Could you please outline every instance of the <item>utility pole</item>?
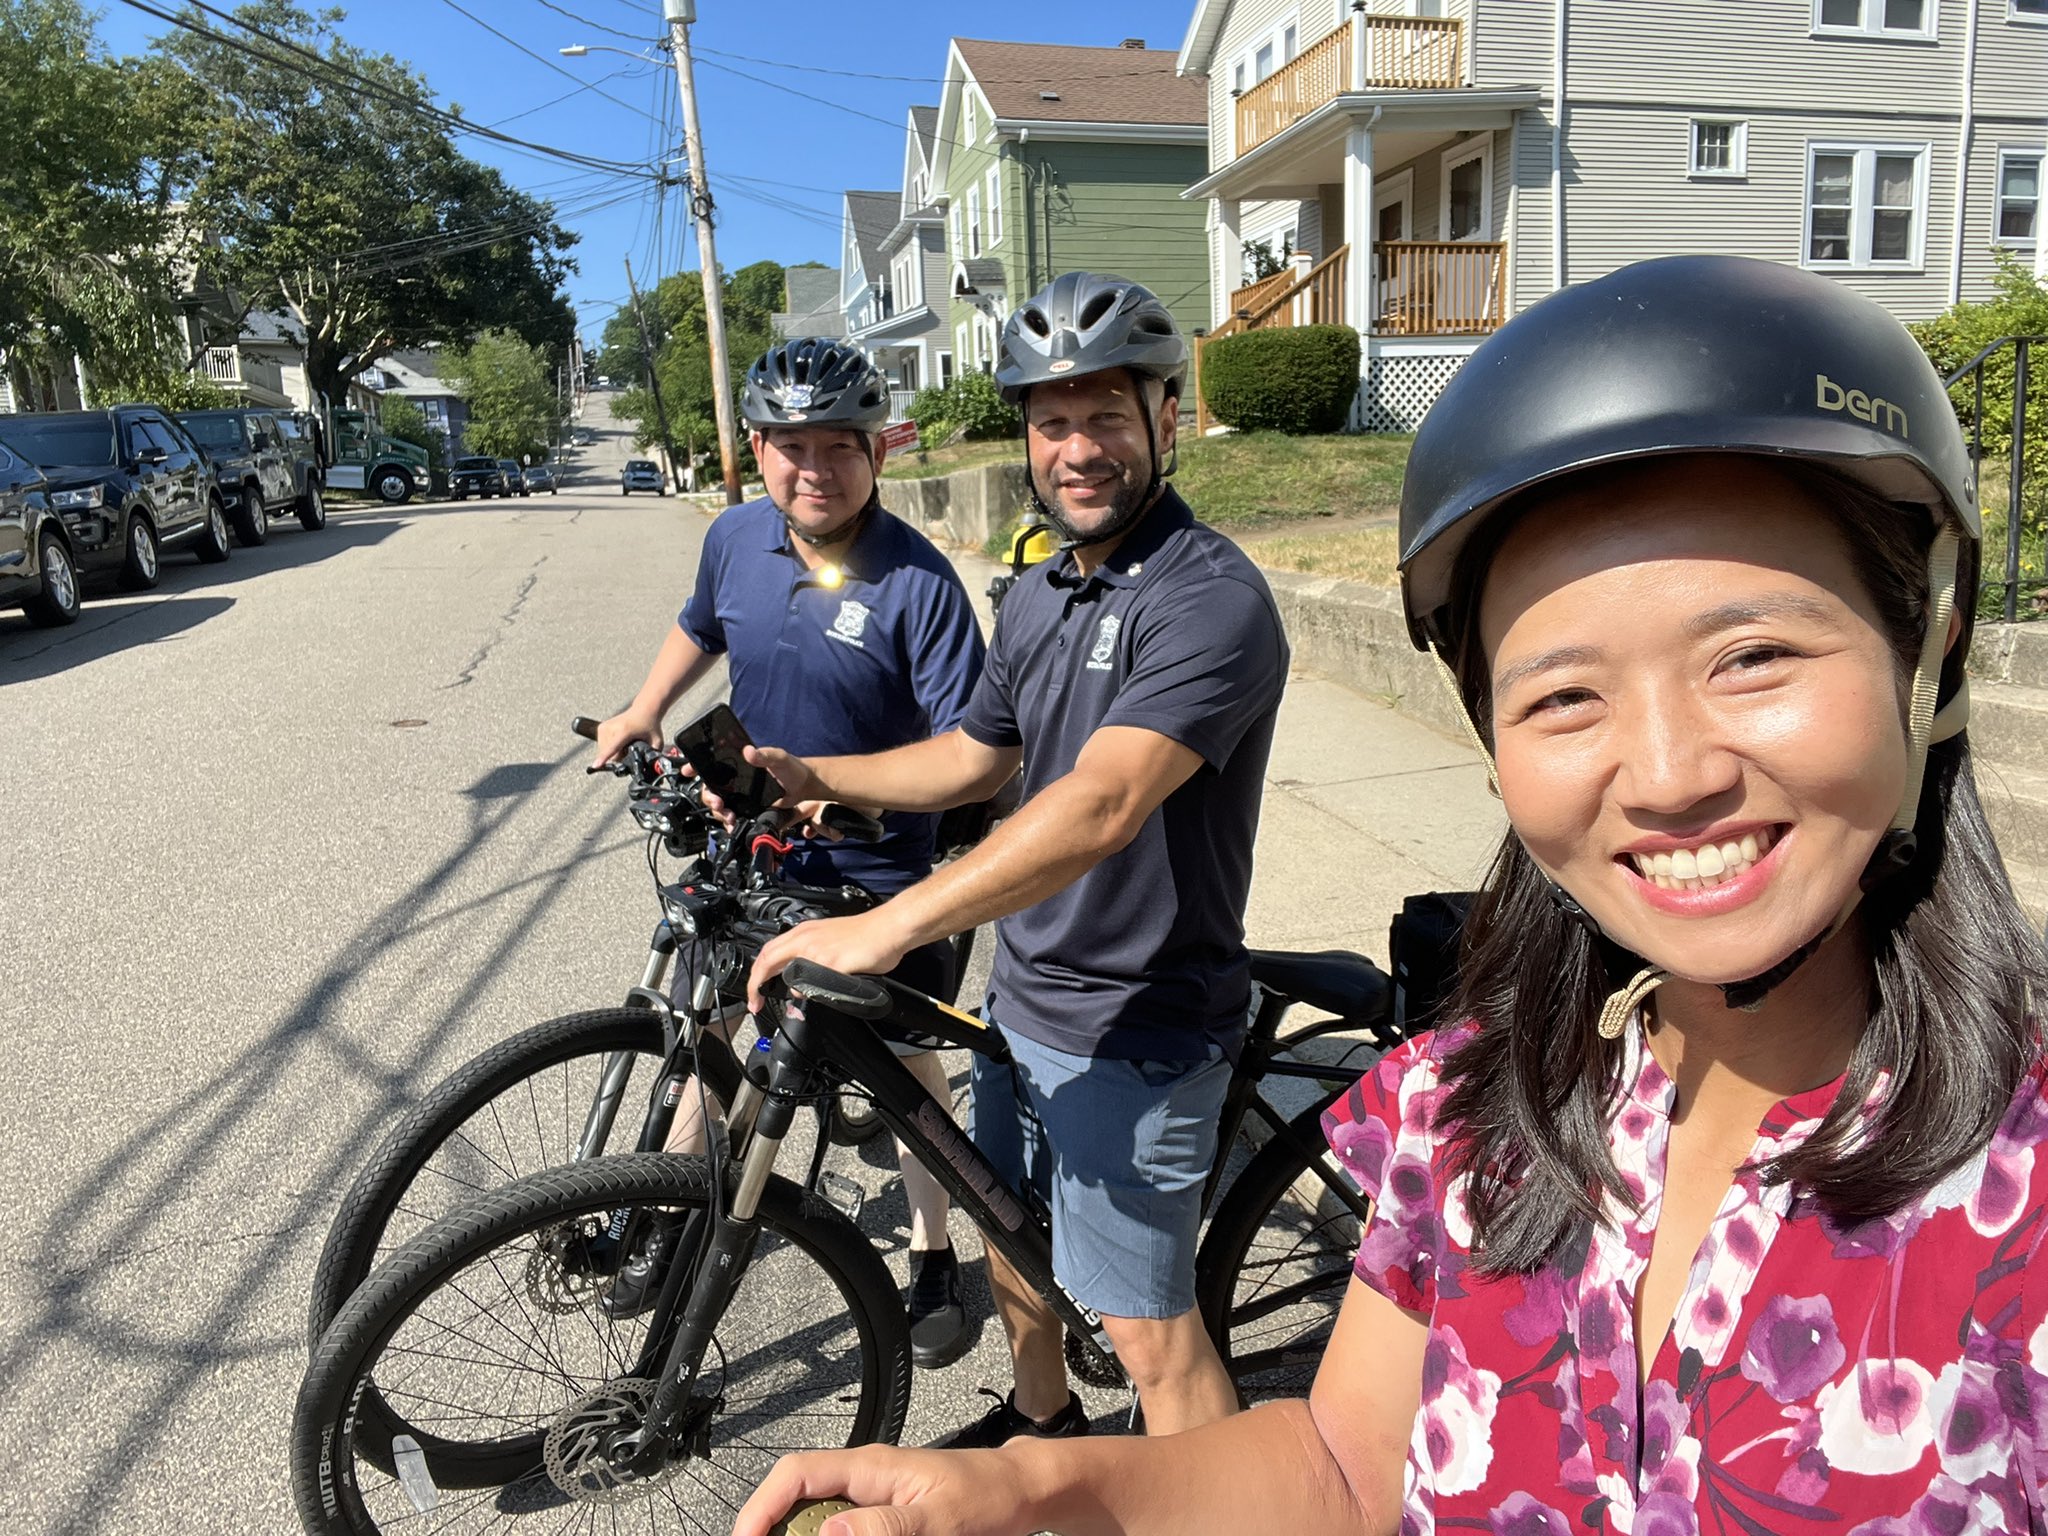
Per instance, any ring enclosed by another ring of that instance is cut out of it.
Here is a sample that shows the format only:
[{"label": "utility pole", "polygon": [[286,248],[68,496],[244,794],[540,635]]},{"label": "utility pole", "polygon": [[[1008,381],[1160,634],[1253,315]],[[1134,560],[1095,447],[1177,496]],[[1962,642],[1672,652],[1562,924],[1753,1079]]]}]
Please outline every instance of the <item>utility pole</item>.
[{"label": "utility pole", "polygon": [[639,294],[628,257],[625,264],[634,316],[642,338],[650,390],[654,401],[661,440],[679,493],[685,489],[681,476],[676,467],[676,457],[658,381],[655,350],[641,307]]},{"label": "utility pole", "polygon": [[720,278],[715,253],[712,216],[713,204],[706,169],[694,83],[688,28],[695,20],[695,0],[663,0],[683,109],[691,209],[696,227],[705,300],[708,343],[726,503],[734,506],[743,499],[738,467],[730,366],[727,353]]}]

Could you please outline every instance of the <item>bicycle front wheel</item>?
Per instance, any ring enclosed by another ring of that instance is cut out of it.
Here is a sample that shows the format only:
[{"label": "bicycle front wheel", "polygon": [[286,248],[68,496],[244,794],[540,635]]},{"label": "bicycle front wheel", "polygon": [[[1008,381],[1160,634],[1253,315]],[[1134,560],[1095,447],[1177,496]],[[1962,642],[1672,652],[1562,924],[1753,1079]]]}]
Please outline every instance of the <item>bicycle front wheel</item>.
[{"label": "bicycle front wheel", "polygon": [[[573,1159],[601,1085],[614,1067],[624,1075],[608,1149],[634,1151],[663,1062],[664,1038],[660,1016],[645,1008],[613,1008],[569,1015],[539,1024],[491,1048],[447,1076],[409,1112],[352,1185],[334,1219],[316,1267],[309,1311],[309,1341],[316,1344],[350,1294],[406,1239],[485,1190]],[[705,1051],[706,1086],[728,1104],[738,1075],[729,1052]]]},{"label": "bicycle front wheel", "polygon": [[1321,1139],[1320,1114],[1345,1089],[1333,1089],[1294,1117],[1286,1134],[1275,1136],[1247,1163],[1228,1188],[1200,1248],[1197,1263],[1197,1305],[1245,1402],[1307,1396],[1341,1306],[1362,1232],[1357,1209],[1358,1193]]},{"label": "bicycle front wheel", "polygon": [[[639,1477],[614,1470],[602,1454],[607,1431],[637,1428],[663,1370],[669,1319],[663,1311],[611,1316],[603,1267],[589,1262],[606,1232],[681,1225],[707,1209],[711,1186],[704,1163],[694,1158],[650,1153],[609,1157],[549,1170],[486,1194],[423,1233],[350,1298],[316,1350],[299,1396],[291,1439],[293,1493],[305,1530],[320,1536],[396,1531],[475,1532],[515,1523],[520,1531],[723,1531],[780,1454],[896,1439],[910,1392],[909,1338],[901,1302],[879,1256],[856,1228],[828,1205],[780,1177],[770,1180],[759,1208],[760,1234],[707,1350],[674,1457]],[[398,1415],[364,1411],[371,1398]]]}]

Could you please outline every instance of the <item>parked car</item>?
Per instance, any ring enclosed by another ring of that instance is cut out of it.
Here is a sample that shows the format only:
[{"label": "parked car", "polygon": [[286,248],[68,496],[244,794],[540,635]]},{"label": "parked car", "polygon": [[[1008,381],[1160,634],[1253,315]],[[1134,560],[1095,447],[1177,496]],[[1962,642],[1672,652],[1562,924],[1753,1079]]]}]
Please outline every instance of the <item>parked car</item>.
[{"label": "parked car", "polygon": [[507,495],[523,495],[528,490],[520,464],[515,459],[503,458],[497,461],[505,480]]},{"label": "parked car", "polygon": [[276,415],[280,451],[292,475],[296,505],[301,525],[310,531],[325,528],[327,517],[325,500],[326,476],[325,436],[318,417],[309,412],[283,412]]},{"label": "parked car", "polygon": [[524,472],[525,488],[529,494],[537,494],[544,491],[550,494],[559,494],[559,487],[553,467],[546,465],[529,466]]},{"label": "parked car", "polygon": [[75,557],[64,522],[50,503],[47,479],[39,468],[0,445],[0,609],[20,607],[34,623],[46,626],[68,624],[78,618],[81,597]]},{"label": "parked car", "polygon": [[651,460],[629,460],[622,469],[622,494],[628,494],[636,490],[650,491],[663,495],[668,494],[663,474]]},{"label": "parked car", "polygon": [[510,495],[499,461],[486,457],[466,457],[457,460],[450,472],[450,488],[453,499],[460,501],[474,495],[483,498]]},{"label": "parked car", "polygon": [[123,586],[136,590],[154,587],[160,579],[160,555],[167,550],[188,546],[203,562],[225,561],[231,550],[226,513],[206,455],[178,423],[155,407],[127,405],[96,411],[23,414],[5,418],[0,437],[13,452],[45,472],[51,503],[61,516],[83,572],[118,568]]},{"label": "parked car", "polygon": [[205,449],[214,466],[215,481],[241,544],[251,546],[265,543],[269,519],[296,508],[305,527],[316,528],[324,524],[324,511],[317,522],[306,517],[294,464],[288,457],[276,413],[241,408],[181,413],[178,418]]}]

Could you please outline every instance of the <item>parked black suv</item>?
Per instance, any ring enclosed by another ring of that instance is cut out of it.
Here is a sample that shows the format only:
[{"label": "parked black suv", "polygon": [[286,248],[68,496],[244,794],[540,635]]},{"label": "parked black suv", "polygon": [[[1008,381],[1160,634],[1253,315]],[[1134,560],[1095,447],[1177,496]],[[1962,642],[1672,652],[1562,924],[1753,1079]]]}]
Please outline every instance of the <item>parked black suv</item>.
[{"label": "parked black suv", "polygon": [[43,625],[69,624],[79,616],[80,597],[75,557],[61,518],[50,505],[46,478],[39,469],[0,445],[0,609],[22,607],[33,622]]},{"label": "parked black suv", "polygon": [[[266,541],[268,520],[298,506],[301,492],[281,437],[276,413],[249,409],[224,409],[183,413],[178,417],[213,462],[215,481],[241,544],[254,547]],[[299,505],[301,520],[309,528],[318,528],[324,520],[308,521]]]},{"label": "parked black suv", "polygon": [[60,514],[83,571],[118,567],[124,586],[142,590],[157,585],[161,552],[184,544],[204,562],[227,560],[231,549],[224,505],[205,454],[168,414],[153,407],[127,405],[86,412],[24,414],[0,418],[0,443],[45,472],[51,503]]},{"label": "parked black suv", "polygon": [[498,460],[487,457],[466,457],[457,460],[450,472],[450,488],[454,500],[462,500],[473,494],[482,498],[511,495]]}]

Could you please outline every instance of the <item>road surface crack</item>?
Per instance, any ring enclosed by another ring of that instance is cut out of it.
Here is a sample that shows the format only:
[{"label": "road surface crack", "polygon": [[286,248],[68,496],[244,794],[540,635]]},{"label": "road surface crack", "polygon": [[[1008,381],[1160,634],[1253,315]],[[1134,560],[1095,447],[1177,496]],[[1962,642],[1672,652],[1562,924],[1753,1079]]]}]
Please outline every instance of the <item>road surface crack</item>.
[{"label": "road surface crack", "polygon": [[464,666],[453,681],[442,686],[440,692],[465,686],[474,681],[476,674],[504,638],[538,581],[538,569],[548,558],[543,554],[520,583],[510,604],[499,617],[495,629]]}]

